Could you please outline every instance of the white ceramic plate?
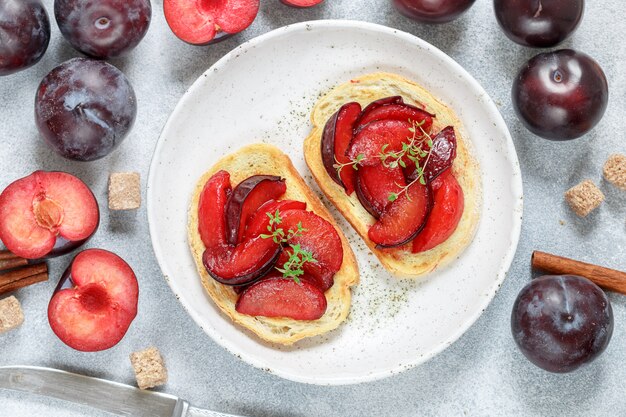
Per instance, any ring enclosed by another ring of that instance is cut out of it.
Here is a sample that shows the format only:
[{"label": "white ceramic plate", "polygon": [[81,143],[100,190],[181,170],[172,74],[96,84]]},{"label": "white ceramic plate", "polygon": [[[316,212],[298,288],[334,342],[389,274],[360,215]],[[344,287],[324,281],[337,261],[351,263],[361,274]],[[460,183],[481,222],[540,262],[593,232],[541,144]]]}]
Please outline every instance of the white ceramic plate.
[{"label": "white ceramic plate", "polygon": [[[153,246],[161,268],[173,291],[198,325],[219,344],[248,363],[294,381],[318,384],[348,384],[383,378],[424,362],[454,342],[475,322],[501,285],[515,252],[520,231],[522,208],[522,183],[517,157],[507,128],[494,104],[477,82],[453,60],[436,48],[412,35],[374,24],[350,21],[315,21],[280,28],[243,44],[224,57],[202,75],[181,99],[168,121],[157,144],[148,179],[148,215]],[[269,346],[235,325],[218,311],[203,289],[187,244],[187,211],[192,191],[199,177],[221,157],[247,144],[261,141],[275,144],[285,151],[311,186],[318,191],[303,160],[302,142],[310,130],[309,113],[319,95],[354,76],[382,70],[400,74],[421,84],[454,109],[461,119],[477,152],[483,175],[484,205],[479,229],[471,246],[450,266],[421,281],[399,281],[386,273],[349,226],[337,213],[333,213],[351,242],[360,266],[361,282],[354,290],[350,317],[339,329],[324,336],[300,342],[290,349]]]}]

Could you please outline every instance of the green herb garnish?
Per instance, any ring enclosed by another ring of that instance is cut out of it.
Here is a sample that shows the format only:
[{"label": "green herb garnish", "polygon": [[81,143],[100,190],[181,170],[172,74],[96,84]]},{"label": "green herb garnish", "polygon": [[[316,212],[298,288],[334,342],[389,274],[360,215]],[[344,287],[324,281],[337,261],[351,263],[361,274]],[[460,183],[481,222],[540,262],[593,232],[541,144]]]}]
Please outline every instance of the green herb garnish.
[{"label": "green herb garnish", "polygon": [[[289,244],[292,250],[289,259],[284,263],[283,268],[276,268],[284,277],[293,279],[296,283],[300,283],[299,277],[304,274],[303,265],[307,262],[317,263],[311,252],[301,248],[301,244]],[[278,244],[287,244],[293,237],[300,236],[308,230],[303,227],[301,222],[297,222],[296,230],[290,229],[285,233],[284,228],[276,227],[282,223],[282,218],[278,209],[274,213],[270,212],[266,213],[269,218],[269,224],[267,229],[270,234],[261,234],[260,237],[264,239],[271,239]]]}]

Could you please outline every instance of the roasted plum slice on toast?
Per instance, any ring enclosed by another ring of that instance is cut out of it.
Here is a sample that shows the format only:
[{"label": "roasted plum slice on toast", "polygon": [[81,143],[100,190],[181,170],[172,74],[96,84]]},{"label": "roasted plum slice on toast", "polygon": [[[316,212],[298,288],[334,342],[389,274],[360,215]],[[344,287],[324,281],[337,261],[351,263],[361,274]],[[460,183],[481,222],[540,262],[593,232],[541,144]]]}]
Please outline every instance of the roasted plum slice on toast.
[{"label": "roasted plum slice on toast", "polygon": [[285,180],[278,176],[262,175],[254,175],[239,183],[233,190],[228,199],[226,206],[226,223],[227,239],[228,243],[234,245],[242,242],[246,225],[248,221],[261,205],[272,199],[276,199],[283,195],[286,190]]},{"label": "roasted plum slice on toast", "polygon": [[67,345],[79,351],[98,351],[110,348],[122,339],[136,315],[139,289],[136,277],[132,269],[122,258],[111,252],[100,249],[88,249],[78,253],[63,275],[50,301],[48,308],[48,319],[53,332]]},{"label": "roasted plum slice on toast", "polygon": [[277,268],[283,268],[292,253],[292,245],[300,245],[301,248],[310,252],[316,262],[306,262],[303,266],[304,273],[316,281],[320,290],[325,291],[333,285],[333,277],[340,268],[343,261],[343,252],[341,240],[333,225],[326,220],[311,211],[299,210],[286,210],[281,213],[282,222],[280,226],[286,231],[291,230],[297,231],[299,224],[304,232],[289,239],[277,263]]},{"label": "roasted plum slice on toast", "polygon": [[[355,189],[356,173],[350,164],[350,160],[347,155],[347,152],[353,136],[353,131],[354,125],[361,113],[361,107],[357,102],[352,102],[344,105],[329,119],[324,128],[322,136],[321,146],[322,160],[325,168],[329,176],[338,184],[344,187],[349,196]],[[338,170],[335,166],[335,164],[349,164]]]},{"label": "roasted plum slice on toast", "polygon": [[286,210],[294,209],[305,210],[306,208],[306,203],[293,200],[283,200],[279,201],[275,200],[269,200],[258,208],[258,209],[250,219],[245,228],[244,240],[268,233],[268,227],[270,224],[270,215],[274,215],[278,209],[279,213]]},{"label": "roasted plum slice on toast", "polygon": [[415,181],[407,187],[404,192],[398,194],[396,199],[386,209],[375,224],[371,226],[368,231],[368,235],[371,240],[376,243],[378,248],[389,248],[404,245],[413,239],[421,232],[425,225],[430,213],[432,205],[432,194],[429,185],[423,185],[419,181]]},{"label": "roasted plum slice on toast", "polygon": [[198,227],[200,236],[206,248],[202,257],[204,265],[210,275],[219,282],[229,285],[244,285],[252,282],[270,271],[278,259],[281,251],[281,246],[270,239],[264,239],[260,237],[252,238],[237,245],[228,244],[225,210],[228,198],[231,194],[230,175],[225,171],[219,171],[208,180],[204,187],[200,196],[198,217],[199,223]]},{"label": "roasted plum slice on toast", "polygon": [[407,184],[402,169],[399,165],[393,168],[380,165],[360,167],[357,173],[357,183],[356,191],[358,199],[366,210],[374,217],[378,219],[390,203],[389,196],[394,193],[398,193]]},{"label": "roasted plum slice on toast", "polygon": [[401,150],[403,145],[410,142],[413,135],[411,131],[413,125],[407,121],[399,120],[379,120],[367,124],[359,130],[355,132],[349,148],[347,156],[350,161],[359,161],[359,166],[373,166],[381,163],[381,154],[384,150],[388,152]]},{"label": "roasted plum slice on toast", "polygon": [[303,278],[298,284],[292,279],[284,278],[280,276],[273,276],[261,280],[251,285],[242,292],[236,304],[236,311],[240,313],[254,316],[275,317],[285,317],[297,320],[317,320],[323,316],[327,307],[327,301],[323,292],[315,285]]},{"label": "roasted plum slice on toast", "polygon": [[363,112],[361,117],[355,127],[356,130],[359,130],[369,123],[380,120],[394,120],[407,121],[420,127],[424,131],[429,133],[432,125],[434,115],[416,107],[403,103],[399,104],[390,104],[377,107],[367,112]]},{"label": "roasted plum slice on toast", "polygon": [[360,119],[367,116],[370,112],[375,110],[380,107],[388,105],[397,104],[401,104],[404,102],[402,96],[390,96],[373,101],[366,106],[362,111],[359,121],[360,123]]},{"label": "roasted plum slice on toast", "polygon": [[412,242],[412,253],[424,252],[433,248],[444,242],[454,233],[461,219],[464,209],[464,195],[462,189],[451,170],[447,170],[431,182],[433,198],[433,205],[429,216],[423,229]]},{"label": "roasted plum slice on toast", "polygon": [[86,242],[95,232],[99,224],[99,209],[96,199],[87,185],[78,178],[68,173],[58,172],[35,171],[31,175],[17,180],[8,186],[0,195],[0,239],[11,252],[20,257],[31,259],[56,256],[69,252]]},{"label": "roasted plum slice on toast", "polygon": [[[431,182],[442,173],[451,167],[456,157],[456,135],[452,126],[448,126],[440,131],[432,140],[432,147],[429,152],[428,160],[425,164],[423,174],[426,182]],[[417,170],[413,169],[408,173],[407,178],[410,181],[415,180],[418,176]]]},{"label": "roasted plum slice on toast", "polygon": [[211,0],[201,1],[179,0],[164,0],[163,7],[166,20],[174,34],[183,41],[195,45],[204,45],[222,40],[231,35],[242,31],[252,24],[258,12],[260,4],[259,0]]}]

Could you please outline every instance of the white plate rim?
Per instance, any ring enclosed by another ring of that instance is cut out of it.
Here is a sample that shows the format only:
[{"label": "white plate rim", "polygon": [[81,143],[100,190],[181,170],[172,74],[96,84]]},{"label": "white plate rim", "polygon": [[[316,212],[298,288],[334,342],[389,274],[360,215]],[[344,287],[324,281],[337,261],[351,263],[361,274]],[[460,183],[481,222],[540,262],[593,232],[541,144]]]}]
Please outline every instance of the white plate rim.
[{"label": "white plate rim", "polygon": [[[513,260],[518,246],[523,218],[523,183],[519,161],[512,138],[506,124],[494,102],[481,85],[459,64],[437,47],[412,34],[386,26],[369,22],[337,19],[326,19],[300,22],[278,28],[249,40],[236,47],[221,58],[196,79],[179,100],[163,128],[155,147],[149,169],[147,184],[147,213],[152,247],[159,266],[170,288],[187,313],[202,330],[215,342],[234,356],[259,369],[292,381],[317,385],[347,385],[374,381],[386,378],[417,366],[429,360],[457,341],[479,318],[494,298],[504,280]],[[273,38],[287,33],[314,29],[328,28],[339,29],[362,29],[394,36],[406,41],[415,43],[423,48],[463,75],[470,86],[485,98],[484,104],[496,118],[496,128],[504,134],[505,147],[510,160],[512,173],[511,190],[517,202],[514,208],[513,225],[510,238],[511,244],[502,260],[496,279],[479,306],[448,338],[426,353],[416,357],[414,361],[399,365],[394,368],[369,373],[357,376],[345,376],[322,380],[312,377],[270,368],[266,364],[245,352],[236,349],[218,333],[204,327],[201,318],[185,305],[185,296],[179,293],[173,280],[168,278],[176,274],[166,266],[164,253],[158,241],[154,224],[156,215],[152,205],[155,175],[159,162],[158,157],[164,142],[164,137],[172,122],[185,107],[185,103],[192,93],[210,78],[212,72],[220,70],[241,53]]]}]

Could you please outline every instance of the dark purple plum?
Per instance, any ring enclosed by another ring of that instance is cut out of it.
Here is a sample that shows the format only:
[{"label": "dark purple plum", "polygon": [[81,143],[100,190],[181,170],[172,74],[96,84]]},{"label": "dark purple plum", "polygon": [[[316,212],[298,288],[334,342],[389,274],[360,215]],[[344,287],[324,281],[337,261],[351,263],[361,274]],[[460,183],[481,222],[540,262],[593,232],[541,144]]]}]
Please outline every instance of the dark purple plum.
[{"label": "dark purple plum", "polygon": [[8,75],[29,67],[37,63],[43,56],[48,46],[50,38],[50,25],[47,13],[42,3],[38,0],[0,0],[0,76]]},{"label": "dark purple plum", "polygon": [[579,276],[567,275],[563,276],[544,276],[534,279],[521,290],[513,306],[511,321],[513,338],[524,355],[537,366],[550,372],[563,373],[572,371],[592,361],[605,350],[611,338],[613,327],[613,316],[610,302],[605,293],[596,285],[587,279]]},{"label": "dark purple plum", "polygon": [[445,23],[449,22],[457,18],[474,4],[475,0],[393,0],[395,7],[404,15],[419,22],[432,24]]},{"label": "dark purple plum", "polygon": [[54,150],[66,158],[82,161],[96,160],[107,155],[117,147],[126,136],[133,125],[136,115],[136,97],[128,80],[121,71],[106,62],[80,58],[74,58],[53,69],[42,81],[37,92],[35,102],[35,115],[37,126],[43,138]]},{"label": "dark purple plum", "polygon": [[494,8],[497,20],[507,37],[517,43],[525,46],[545,48],[557,45],[571,35],[577,27],[583,15],[584,0],[494,0]]},{"label": "dark purple plum", "polygon": [[54,0],[54,12],[60,31],[68,42],[76,49],[94,58],[109,58],[121,56],[134,48],[142,40],[148,29],[151,18],[151,5],[150,0],[100,0],[96,1],[74,0]]},{"label": "dark purple plum", "polygon": [[515,79],[512,88],[512,100],[514,108],[522,123],[534,134],[550,140],[566,140],[578,138],[593,128],[601,119],[606,109],[608,101],[608,86],[606,77],[598,63],[586,54],[569,49],[563,49],[557,51],[538,54],[524,65]]}]

